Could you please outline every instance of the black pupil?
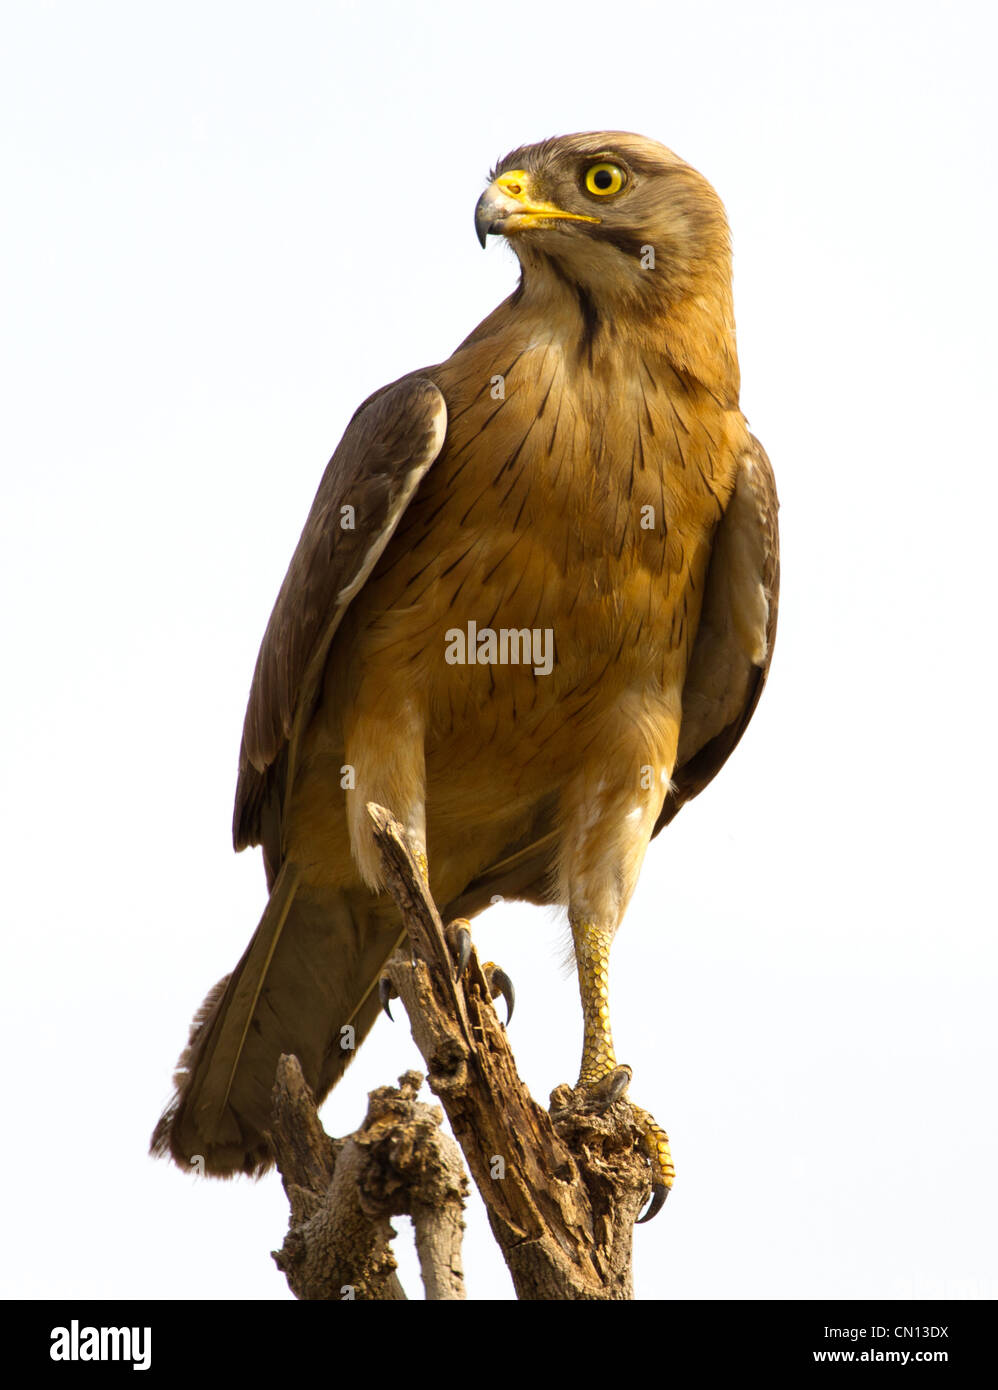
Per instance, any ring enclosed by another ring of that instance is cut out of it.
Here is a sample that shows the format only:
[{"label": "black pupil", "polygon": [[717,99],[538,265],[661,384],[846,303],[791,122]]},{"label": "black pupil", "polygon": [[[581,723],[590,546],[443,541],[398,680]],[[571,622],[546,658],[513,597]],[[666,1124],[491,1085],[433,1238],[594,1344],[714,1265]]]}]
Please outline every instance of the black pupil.
[{"label": "black pupil", "polygon": [[595,173],[593,179],[594,183],[598,188],[603,189],[610,187],[613,181],[612,175],[610,171],[602,168]]}]

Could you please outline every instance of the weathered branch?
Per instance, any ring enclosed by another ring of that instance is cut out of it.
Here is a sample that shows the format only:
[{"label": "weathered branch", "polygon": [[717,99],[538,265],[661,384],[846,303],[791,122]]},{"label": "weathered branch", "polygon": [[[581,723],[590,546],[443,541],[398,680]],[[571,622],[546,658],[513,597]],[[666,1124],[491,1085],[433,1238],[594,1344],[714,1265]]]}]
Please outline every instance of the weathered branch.
[{"label": "weathered branch", "polygon": [[441,1110],[414,1100],[424,1078],[417,1072],[406,1072],[398,1088],[382,1087],[370,1093],[368,1113],[360,1130],[345,1139],[331,1140],[323,1130],[297,1058],[283,1055],[278,1066],[271,1137],[291,1209],[288,1235],[275,1260],[296,1296],[302,1299],[398,1301],[407,1297],[395,1273],[397,1264],[389,1244],[395,1233],[388,1218],[406,1213],[413,1217],[424,1285],[428,1299],[462,1299],[464,1295],[461,1261],[462,1213],[468,1186],[457,1146],[441,1129]]},{"label": "weathered branch", "polygon": [[600,1113],[565,1085],[553,1091],[551,1115],[537,1105],[519,1078],[505,1033],[490,1002],[489,990],[474,951],[461,981],[456,981],[441,921],[401,828],[386,809],[368,804],[382,856],[387,888],[400,908],[413,950],[396,952],[386,970],[409,1014],[413,1036],[427,1064],[429,1085],[442,1103],[488,1210],[490,1222],[521,1299],[630,1299],[632,1295],[631,1255],[633,1225],[650,1189],[649,1168],[640,1148],[641,1134],[628,1103],[619,1101]]}]

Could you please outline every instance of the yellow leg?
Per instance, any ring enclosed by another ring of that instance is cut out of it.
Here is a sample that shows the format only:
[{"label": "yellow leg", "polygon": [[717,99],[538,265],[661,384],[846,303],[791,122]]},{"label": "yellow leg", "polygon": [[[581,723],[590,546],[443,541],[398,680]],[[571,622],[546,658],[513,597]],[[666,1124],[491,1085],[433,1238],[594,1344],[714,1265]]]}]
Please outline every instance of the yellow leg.
[{"label": "yellow leg", "polygon": [[411,844],[413,856],[422,876],[424,883],[429,887],[429,873],[427,852],[420,842],[412,840]]},{"label": "yellow leg", "polygon": [[583,1056],[577,1085],[588,1086],[600,1080],[617,1066],[609,1017],[608,988],[609,954],[612,938],[610,933],[591,923],[573,923],[572,928],[584,1019]]},{"label": "yellow leg", "polygon": [[[577,1087],[591,1087],[617,1069],[609,1012],[608,992],[609,958],[612,934],[592,922],[572,921],[572,929],[584,1019],[583,1053]],[[634,1107],[644,1133],[644,1148],[651,1162],[655,1187],[659,1190],[653,1199],[653,1210],[657,1211],[674,1181],[675,1172],[667,1133],[647,1111]]]}]

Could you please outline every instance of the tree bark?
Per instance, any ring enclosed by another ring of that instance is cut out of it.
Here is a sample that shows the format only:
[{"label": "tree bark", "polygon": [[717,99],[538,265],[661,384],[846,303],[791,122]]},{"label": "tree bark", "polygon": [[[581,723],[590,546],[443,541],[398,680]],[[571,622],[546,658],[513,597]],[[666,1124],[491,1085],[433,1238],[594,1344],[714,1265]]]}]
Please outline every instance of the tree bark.
[{"label": "tree bark", "polygon": [[324,1133],[297,1057],[281,1057],[275,1086],[271,1137],[291,1209],[289,1228],[282,1250],[272,1255],[298,1299],[402,1301],[407,1297],[396,1274],[397,1263],[389,1243],[396,1234],[389,1217],[408,1213],[413,1218],[426,1298],[452,1300],[465,1298],[461,1260],[462,1214],[468,1183],[456,1144],[440,1128],[443,1117],[439,1109],[414,1100],[424,1078],[416,1071],[400,1076],[398,1089],[383,1086],[370,1093],[367,1117],[357,1133],[335,1142]]},{"label": "tree bark", "polygon": [[394,954],[386,972],[407,1010],[414,1038],[427,1064],[430,1089],[439,1097],[488,1211],[490,1223],[521,1299],[624,1300],[632,1298],[632,1228],[651,1186],[649,1165],[641,1149],[641,1131],[626,1100],[606,1106],[563,1085],[554,1089],[550,1115],[535,1102],[519,1078],[505,1032],[491,1004],[489,988],[473,950],[463,977],[456,981],[443,926],[402,829],[386,809],[368,804],[382,856],[386,886],[399,906],[412,947]]}]

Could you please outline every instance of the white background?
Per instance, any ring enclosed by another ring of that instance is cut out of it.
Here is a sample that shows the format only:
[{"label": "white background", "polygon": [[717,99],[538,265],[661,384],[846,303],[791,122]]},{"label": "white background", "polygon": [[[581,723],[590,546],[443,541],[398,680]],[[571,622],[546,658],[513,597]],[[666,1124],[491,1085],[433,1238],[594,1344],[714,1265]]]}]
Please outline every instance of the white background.
[{"label": "white background", "polygon": [[[373,388],[446,355],[516,282],[510,251],[476,244],[471,216],[490,164],[516,144],[576,130],[623,127],[662,140],[704,172],[725,199],[733,230],[743,409],[774,460],[782,497],[783,600],[772,680],[745,741],[715,784],[655,843],[613,956],[617,1052],[635,1068],[633,1093],[671,1132],[679,1179],[664,1214],[635,1234],[637,1292],[642,1299],[996,1295],[995,945],[993,936],[995,193],[994,9],[984,4],[628,4],[6,3],[0,36],[3,709],[3,1221],[7,1296],[290,1297],[267,1252],[281,1244],[288,1210],[278,1181],[198,1182],[145,1154],[192,1011],[242,951],[265,900],[258,854],[231,855],[229,827],[239,733],[258,642],[324,465],[353,409]],[[519,986],[511,1040],[537,1098],[576,1074],[582,1024],[574,979],[562,968],[566,928],[545,910],[508,907],[476,924],[483,955],[501,959]],[[405,1024],[383,1021],[323,1113],[330,1133],[348,1133],[363,1117],[365,1092],[418,1063]],[[510,1298],[512,1288],[473,1196],[465,1254],[471,1297]],[[399,1222],[405,1281],[417,1297],[407,1222]]]}]

